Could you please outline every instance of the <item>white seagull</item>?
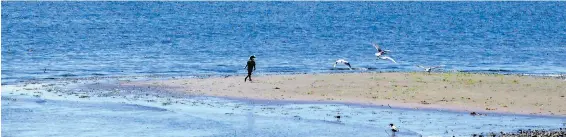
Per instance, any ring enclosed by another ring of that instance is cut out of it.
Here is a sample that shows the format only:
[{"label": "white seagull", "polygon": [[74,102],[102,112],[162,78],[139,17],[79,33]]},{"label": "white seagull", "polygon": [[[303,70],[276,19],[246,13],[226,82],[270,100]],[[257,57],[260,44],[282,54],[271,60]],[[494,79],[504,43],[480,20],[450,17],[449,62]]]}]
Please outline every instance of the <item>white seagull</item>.
[{"label": "white seagull", "polygon": [[395,63],[398,63],[395,60],[390,57],[384,55],[386,54],[390,51],[388,50],[382,50],[379,46],[379,45],[374,43],[373,46],[376,48],[377,52],[376,51],[375,56],[379,59],[385,60],[389,60]]},{"label": "white seagull", "polygon": [[337,61],[336,59],[334,66],[333,65],[334,69],[338,63],[340,63],[346,65],[351,69],[352,69],[352,68],[349,62],[343,59],[338,59]]},{"label": "white seagull", "polygon": [[374,54],[377,56],[385,55],[388,51],[389,53],[389,50],[382,50],[379,46],[378,44],[374,43],[373,42],[373,46],[376,48],[377,52]]},{"label": "white seagull", "polygon": [[442,66],[427,67],[424,67],[420,65],[416,65],[418,66],[416,67],[423,68],[425,72],[431,73],[433,70],[434,69],[442,67]]}]

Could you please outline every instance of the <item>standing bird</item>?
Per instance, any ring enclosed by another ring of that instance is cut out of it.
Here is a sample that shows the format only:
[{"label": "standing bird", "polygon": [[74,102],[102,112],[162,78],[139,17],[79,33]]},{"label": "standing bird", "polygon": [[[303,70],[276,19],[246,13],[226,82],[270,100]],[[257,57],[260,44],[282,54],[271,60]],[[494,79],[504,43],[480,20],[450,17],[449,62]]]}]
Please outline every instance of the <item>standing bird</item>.
[{"label": "standing bird", "polygon": [[335,116],[334,117],[338,120],[336,121],[340,121],[341,116],[339,115]]},{"label": "standing bird", "polygon": [[399,131],[399,130],[395,125],[394,127],[394,123],[393,125],[392,123],[388,125],[390,126],[392,132],[394,133]]},{"label": "standing bird", "polygon": [[382,50],[379,46],[379,45],[374,43],[373,46],[376,48],[377,52],[376,51],[375,56],[379,59],[385,60],[389,60],[395,63],[398,63],[395,60],[390,57],[384,55],[386,54],[390,51],[388,50]]},{"label": "standing bird", "polygon": [[[390,136],[395,137],[395,133],[400,131],[399,130],[399,129],[391,123],[390,125],[389,123],[390,129],[389,131],[392,133]],[[388,134],[390,133],[386,130],[385,132]]]},{"label": "standing bird", "polygon": [[340,112],[337,112],[337,115],[333,117],[337,119],[337,122],[342,122],[340,121],[341,117]]},{"label": "standing bird", "polygon": [[417,65],[417,67],[424,69],[425,72],[431,73],[433,70],[434,69],[442,67],[440,66],[428,67],[424,67],[420,65]]},{"label": "standing bird", "polygon": [[340,63],[348,66],[351,71],[352,68],[349,62],[343,59],[339,59],[337,60],[336,61],[333,67],[335,68],[338,63]]}]

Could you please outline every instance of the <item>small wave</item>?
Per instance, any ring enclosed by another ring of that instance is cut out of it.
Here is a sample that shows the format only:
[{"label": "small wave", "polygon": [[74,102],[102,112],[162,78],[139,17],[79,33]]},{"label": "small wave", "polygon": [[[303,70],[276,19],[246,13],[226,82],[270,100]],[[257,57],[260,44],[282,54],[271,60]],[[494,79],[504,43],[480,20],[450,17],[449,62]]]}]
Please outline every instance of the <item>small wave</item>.
[{"label": "small wave", "polygon": [[270,70],[265,72],[270,72],[283,73],[295,72],[297,71],[289,70]]},{"label": "small wave", "polygon": [[63,74],[58,76],[65,77],[73,77],[78,76],[74,74],[70,74],[66,73],[68,74]]},{"label": "small wave", "polygon": [[235,73],[238,71],[234,70],[217,70],[217,72],[224,73]]},{"label": "small wave", "polygon": [[459,70],[459,72],[481,72],[496,73],[505,73],[520,72],[518,71],[511,70],[501,69],[489,69],[485,70]]},{"label": "small wave", "polygon": [[97,73],[93,73],[90,75],[99,76],[103,76],[107,74],[105,74]]},{"label": "small wave", "polygon": [[208,72],[221,73],[235,73],[239,71],[232,69],[201,69],[199,70]]},{"label": "small wave", "polygon": [[48,102],[45,100],[38,100],[34,102],[37,102],[35,103],[42,104]]},{"label": "small wave", "polygon": [[351,68],[332,68],[329,70],[353,70],[356,68],[349,69]]},{"label": "small wave", "polygon": [[492,72],[515,72],[513,70],[499,69],[489,69],[485,71]]},{"label": "small wave", "polygon": [[124,104],[123,108],[127,108],[129,107],[135,109],[139,109],[151,111],[167,111],[167,109],[156,107],[147,106],[135,104]]},{"label": "small wave", "polygon": [[396,66],[388,66],[383,69],[400,69],[400,67]]},{"label": "small wave", "polygon": [[329,70],[362,70],[360,71],[369,70],[375,70],[379,68],[370,68],[372,67],[366,68],[362,67],[360,68],[350,68],[352,69],[348,68],[332,68]]},{"label": "small wave", "polygon": [[376,70],[380,68],[377,68],[369,67],[366,69],[371,70]]},{"label": "small wave", "polygon": [[230,67],[228,65],[220,64],[219,64],[215,66],[222,67]]}]

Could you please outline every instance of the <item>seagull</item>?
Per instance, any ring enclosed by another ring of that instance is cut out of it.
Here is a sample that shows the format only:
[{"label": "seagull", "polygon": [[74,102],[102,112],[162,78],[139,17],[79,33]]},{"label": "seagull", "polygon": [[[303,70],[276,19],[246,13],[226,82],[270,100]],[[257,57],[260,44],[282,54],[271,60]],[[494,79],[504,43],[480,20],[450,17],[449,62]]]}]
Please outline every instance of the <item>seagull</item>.
[{"label": "seagull", "polygon": [[352,69],[352,68],[349,62],[343,59],[340,59],[336,60],[336,61],[333,67],[335,68],[338,63],[340,63],[346,65],[351,69]]},{"label": "seagull", "polygon": [[373,46],[376,48],[377,52],[376,51],[375,56],[379,59],[385,60],[389,60],[393,62],[393,63],[397,63],[394,59],[388,56],[385,56],[385,54],[386,54],[390,51],[388,50],[382,50],[379,46],[379,45],[374,43]]},{"label": "seagull", "polygon": [[340,120],[341,116],[339,115],[335,116],[334,117],[338,120]]},{"label": "seagull", "polygon": [[373,45],[376,49],[378,51],[374,54],[379,57],[379,56],[384,55],[391,50],[383,50],[380,48],[378,44],[374,43]]},{"label": "seagull", "polygon": [[428,67],[424,67],[420,65],[416,65],[418,66],[416,67],[423,68],[425,72],[431,73],[433,70],[434,69],[442,67],[440,66]]},{"label": "seagull", "polygon": [[337,119],[337,122],[340,122],[341,117],[340,112],[337,112],[337,115],[333,117]]}]

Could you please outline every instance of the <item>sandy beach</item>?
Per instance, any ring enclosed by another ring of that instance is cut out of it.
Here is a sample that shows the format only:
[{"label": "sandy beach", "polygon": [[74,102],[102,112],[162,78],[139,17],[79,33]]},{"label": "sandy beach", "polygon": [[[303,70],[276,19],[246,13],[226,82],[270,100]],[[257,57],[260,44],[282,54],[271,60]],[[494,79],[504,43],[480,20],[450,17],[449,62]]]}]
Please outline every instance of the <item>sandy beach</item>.
[{"label": "sandy beach", "polygon": [[489,74],[451,73],[431,73],[413,72],[409,73],[356,73],[322,74],[274,75],[254,77],[253,82],[244,82],[243,76],[221,77],[204,78],[139,81],[134,82],[124,81],[120,85],[129,86],[141,86],[158,87],[195,95],[201,95],[236,98],[297,101],[324,101],[398,107],[416,109],[428,108],[449,110],[466,111],[482,113],[489,112],[496,112],[522,114],[551,115],[557,115],[566,116],[566,81],[554,78],[510,75]]}]

